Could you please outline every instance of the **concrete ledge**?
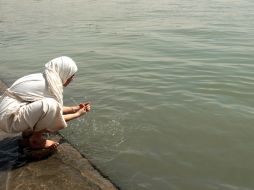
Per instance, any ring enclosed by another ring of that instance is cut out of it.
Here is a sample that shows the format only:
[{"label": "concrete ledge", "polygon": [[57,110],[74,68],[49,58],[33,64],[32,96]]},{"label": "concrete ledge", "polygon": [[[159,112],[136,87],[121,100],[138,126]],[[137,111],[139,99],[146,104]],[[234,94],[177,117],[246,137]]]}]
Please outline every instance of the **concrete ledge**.
[{"label": "concrete ledge", "polygon": [[[58,151],[51,156],[45,159],[31,162],[19,147],[18,142],[19,136],[10,135],[0,132],[0,189],[13,190],[73,190],[117,190],[118,188],[112,184],[109,180],[103,177],[93,166],[89,161],[85,158],[74,148],[70,144],[66,142],[61,143],[58,148]],[[63,138],[58,135],[53,138]]]}]

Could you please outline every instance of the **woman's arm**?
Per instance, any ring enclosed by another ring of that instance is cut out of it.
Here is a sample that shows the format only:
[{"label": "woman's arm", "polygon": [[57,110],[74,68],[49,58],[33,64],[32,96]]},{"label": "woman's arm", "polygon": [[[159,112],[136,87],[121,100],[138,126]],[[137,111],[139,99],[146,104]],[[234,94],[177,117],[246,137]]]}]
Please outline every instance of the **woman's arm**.
[{"label": "woman's arm", "polygon": [[64,113],[63,116],[65,120],[65,121],[69,121],[79,117],[85,114],[85,113],[90,111],[91,107],[90,103],[86,103],[84,104],[80,104],[79,106],[69,107],[64,107],[63,110]]},{"label": "woman's arm", "polygon": [[86,110],[84,109],[79,109],[77,112],[63,115],[64,118],[66,122],[77,118],[85,114],[86,112]]},{"label": "woman's arm", "polygon": [[74,106],[70,107],[64,106],[63,108],[63,112],[64,116],[66,114],[76,113],[80,108],[79,106]]}]

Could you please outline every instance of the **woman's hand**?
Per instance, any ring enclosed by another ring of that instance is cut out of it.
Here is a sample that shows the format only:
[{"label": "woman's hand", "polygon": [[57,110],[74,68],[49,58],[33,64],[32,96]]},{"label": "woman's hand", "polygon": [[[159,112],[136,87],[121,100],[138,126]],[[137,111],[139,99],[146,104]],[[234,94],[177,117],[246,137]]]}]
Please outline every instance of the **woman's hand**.
[{"label": "woman's hand", "polygon": [[90,103],[81,103],[80,105],[79,103],[79,108],[78,112],[80,116],[84,115],[85,113],[90,111],[91,110],[91,106]]},{"label": "woman's hand", "polygon": [[83,103],[79,104],[79,106],[70,107],[68,107],[72,109],[72,112],[68,114],[64,114],[63,116],[64,116],[65,121],[69,121],[73,119],[77,118],[85,114],[91,110],[91,106],[90,103]]},{"label": "woman's hand", "polygon": [[81,110],[82,108],[86,110],[86,112],[89,112],[91,108],[91,106],[89,102],[87,103],[80,103],[79,106]]},{"label": "woman's hand", "polygon": [[82,108],[80,109],[76,112],[78,114],[78,118],[79,117],[83,115],[86,114],[86,110]]}]

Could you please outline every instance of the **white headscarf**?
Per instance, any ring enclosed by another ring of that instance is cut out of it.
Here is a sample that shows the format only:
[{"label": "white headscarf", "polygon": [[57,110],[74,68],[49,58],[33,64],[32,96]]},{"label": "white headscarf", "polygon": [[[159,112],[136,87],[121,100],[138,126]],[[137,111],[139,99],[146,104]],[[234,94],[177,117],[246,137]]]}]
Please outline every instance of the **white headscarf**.
[{"label": "white headscarf", "polygon": [[71,58],[64,56],[62,56],[54,59],[45,64],[45,69],[44,74],[45,74],[49,89],[50,92],[56,99],[62,106],[63,104],[63,84],[73,75],[78,71],[77,67],[75,63]]}]

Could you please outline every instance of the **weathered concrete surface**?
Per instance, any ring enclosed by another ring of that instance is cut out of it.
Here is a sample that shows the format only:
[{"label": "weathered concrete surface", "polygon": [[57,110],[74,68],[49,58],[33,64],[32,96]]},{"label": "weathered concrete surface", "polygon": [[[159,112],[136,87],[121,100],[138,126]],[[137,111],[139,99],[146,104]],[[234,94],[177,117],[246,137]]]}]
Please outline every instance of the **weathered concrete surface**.
[{"label": "weathered concrete surface", "polygon": [[[116,190],[117,188],[110,181],[106,179],[93,167],[89,161],[85,158],[74,148],[66,142],[61,143],[58,148],[58,151],[46,159],[34,161],[28,159],[22,148],[19,148],[18,143],[19,136],[10,136],[0,131],[0,189],[7,190],[79,190]],[[55,138],[62,138],[58,134]]]}]

